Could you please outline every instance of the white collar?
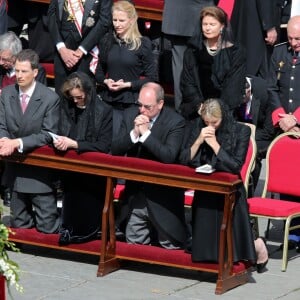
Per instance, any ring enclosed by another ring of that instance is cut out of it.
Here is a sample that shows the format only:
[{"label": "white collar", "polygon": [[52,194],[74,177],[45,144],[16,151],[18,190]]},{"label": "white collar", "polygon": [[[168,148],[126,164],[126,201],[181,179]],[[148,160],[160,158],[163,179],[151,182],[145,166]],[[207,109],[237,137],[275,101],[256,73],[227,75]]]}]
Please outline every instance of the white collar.
[{"label": "white collar", "polygon": [[36,81],[33,82],[33,83],[27,91],[23,92],[20,88],[19,86],[19,93],[20,95],[24,94],[28,94],[27,95],[30,99],[35,89],[36,83]]}]

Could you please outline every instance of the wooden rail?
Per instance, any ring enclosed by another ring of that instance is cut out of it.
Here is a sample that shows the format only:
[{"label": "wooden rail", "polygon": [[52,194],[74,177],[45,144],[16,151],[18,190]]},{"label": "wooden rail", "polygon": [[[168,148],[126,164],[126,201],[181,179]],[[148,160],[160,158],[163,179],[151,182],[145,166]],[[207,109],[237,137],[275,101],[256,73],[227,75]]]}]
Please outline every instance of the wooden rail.
[{"label": "wooden rail", "polygon": [[[161,163],[142,159],[116,156],[99,153],[84,153],[79,155],[73,151],[63,154],[55,153],[53,149],[45,146],[27,155],[16,154],[4,160],[14,161],[12,162],[49,168],[59,170],[66,170],[88,174],[92,174],[107,177],[106,195],[102,218],[102,233],[101,242],[97,241],[83,244],[60,247],[57,242],[57,235],[50,235],[33,232],[33,229],[13,229],[17,233],[9,238],[13,241],[72,251],[101,255],[98,268],[98,276],[103,276],[119,268],[119,259],[124,259],[210,272],[217,274],[216,294],[221,294],[230,289],[248,282],[247,267],[235,264],[233,262],[232,231],[232,210],[234,205],[236,188],[242,182],[237,176],[228,173],[218,172],[208,175],[195,173],[193,169],[185,166]],[[219,193],[224,195],[224,215],[220,231],[219,264],[210,264],[192,263],[190,255],[181,250],[169,250],[157,247],[144,245],[131,245],[124,242],[116,242],[114,221],[113,200],[114,183],[116,178],[123,178],[127,180],[131,180],[204,191]]]}]

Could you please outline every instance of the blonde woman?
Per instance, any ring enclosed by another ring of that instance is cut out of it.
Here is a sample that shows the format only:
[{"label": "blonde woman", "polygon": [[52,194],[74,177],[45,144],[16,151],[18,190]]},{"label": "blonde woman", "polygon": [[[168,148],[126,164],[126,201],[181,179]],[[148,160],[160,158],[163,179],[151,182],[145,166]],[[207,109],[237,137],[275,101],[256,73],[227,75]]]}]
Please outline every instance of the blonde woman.
[{"label": "blonde woman", "polygon": [[113,132],[117,133],[122,120],[123,110],[135,104],[137,100],[139,91],[143,84],[150,81],[157,81],[157,73],[156,66],[152,52],[152,45],[150,39],[141,35],[138,29],[137,21],[138,17],[134,5],[128,1],[119,1],[114,3],[112,8],[113,24],[113,30],[106,35],[99,43],[100,53],[99,55],[101,64],[99,64],[96,73],[96,78],[97,82],[100,86],[100,93],[104,101],[111,105],[114,111],[113,120]]},{"label": "blonde woman", "polygon": [[[211,98],[204,101],[198,110],[198,118],[193,121],[192,126],[186,131],[184,145],[180,157],[180,163],[194,167],[206,164],[210,164],[215,170],[239,175],[246,157],[250,135],[250,127],[235,121],[228,107],[222,100],[215,98]],[[219,233],[223,215],[223,200],[224,196],[211,192],[196,191],[194,197],[192,209],[192,239],[191,248],[192,260],[196,262],[203,261],[217,262],[219,254]],[[233,211],[233,232],[234,262],[247,260],[256,265],[258,273],[263,272],[268,261],[268,255],[266,246],[263,238],[257,237],[253,243],[254,236],[251,227],[244,185],[241,183],[236,192],[236,202]]]}]

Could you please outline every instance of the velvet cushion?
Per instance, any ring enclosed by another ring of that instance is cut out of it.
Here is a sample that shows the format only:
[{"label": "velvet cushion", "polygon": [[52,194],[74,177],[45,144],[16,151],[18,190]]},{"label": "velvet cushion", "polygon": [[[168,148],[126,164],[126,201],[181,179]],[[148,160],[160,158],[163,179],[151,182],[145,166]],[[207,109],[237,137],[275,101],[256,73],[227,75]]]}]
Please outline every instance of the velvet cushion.
[{"label": "velvet cushion", "polygon": [[49,78],[54,78],[54,64],[52,63],[42,63],[40,64],[44,67],[46,74],[46,76]]},{"label": "velvet cushion", "polygon": [[250,198],[246,201],[248,201],[249,209],[250,214],[254,214],[261,215],[276,217],[287,217],[295,213],[300,213],[300,203],[289,201],[280,200],[268,198],[254,197],[255,198]]},{"label": "velvet cushion", "polygon": [[239,179],[237,175],[224,172],[217,172],[210,174],[204,174],[196,173],[194,169],[189,167],[177,164],[166,164],[150,160],[138,158],[121,156],[114,156],[107,154],[96,152],[88,152],[79,154],[75,151],[71,151],[63,152],[54,151],[52,147],[45,146],[35,150],[33,153],[45,155],[50,156],[55,156],[73,159],[78,160],[83,160],[88,163],[94,164],[97,163],[111,166],[111,167],[131,169],[131,168],[143,170],[145,171],[145,175],[148,171],[151,172],[157,172],[162,173],[167,175],[171,173],[172,174],[189,177],[196,177],[206,179],[212,179],[218,181],[224,181],[230,183],[232,183]]},{"label": "velvet cushion", "polygon": [[[153,263],[172,266],[180,266],[185,268],[194,269],[204,268],[208,270],[215,270],[216,274],[218,271],[218,264],[208,263],[193,263],[191,260],[191,255],[186,253],[182,250],[170,250],[159,247],[146,245],[138,245],[128,244],[125,242],[118,242],[116,244],[116,255],[118,258],[137,261]],[[26,238],[26,243],[38,246],[42,246],[52,248],[89,254],[96,255],[100,255],[101,241],[99,240],[92,241],[80,244],[73,244],[66,246],[58,246],[58,234],[47,234],[41,233],[34,229],[11,228],[14,234],[10,234],[10,239],[16,242],[23,242]],[[233,273],[237,273],[242,272],[250,266],[248,263],[244,262],[234,263]]]}]

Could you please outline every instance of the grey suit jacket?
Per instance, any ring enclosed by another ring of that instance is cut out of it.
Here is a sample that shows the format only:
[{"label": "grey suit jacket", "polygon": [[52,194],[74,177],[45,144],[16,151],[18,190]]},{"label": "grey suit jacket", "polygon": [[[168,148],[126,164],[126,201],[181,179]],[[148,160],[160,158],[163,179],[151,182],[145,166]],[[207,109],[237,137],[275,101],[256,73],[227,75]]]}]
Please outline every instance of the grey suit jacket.
[{"label": "grey suit jacket", "polygon": [[173,35],[183,36],[187,36],[189,37],[193,35],[195,28],[200,20],[200,12],[202,8],[206,6],[210,6],[218,4],[219,0],[165,0],[164,3],[163,15],[162,26],[162,32]]},{"label": "grey suit jacket", "polygon": [[[10,85],[3,89],[0,98],[0,137],[7,137],[12,139],[17,138],[21,138],[23,142],[23,152],[28,152],[51,142],[51,138],[48,132],[52,132],[57,133],[58,128],[59,110],[59,96],[41,83],[36,82],[36,86],[28,105],[24,114],[22,114],[19,96],[19,90],[18,85]],[[29,167],[24,165],[11,163],[7,163],[3,177],[3,185],[12,186],[15,191],[27,193],[46,193],[52,191],[51,182],[51,171],[35,167]]]}]

